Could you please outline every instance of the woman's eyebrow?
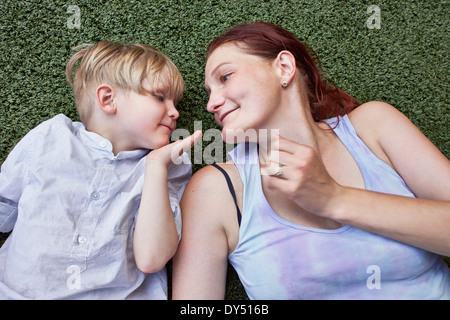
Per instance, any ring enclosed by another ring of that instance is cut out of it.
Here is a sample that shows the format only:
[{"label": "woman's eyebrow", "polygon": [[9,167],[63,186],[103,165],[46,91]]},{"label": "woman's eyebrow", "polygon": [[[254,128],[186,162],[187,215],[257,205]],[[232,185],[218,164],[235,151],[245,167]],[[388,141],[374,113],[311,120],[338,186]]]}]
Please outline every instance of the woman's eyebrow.
[{"label": "woman's eyebrow", "polygon": [[227,64],[231,64],[231,62],[226,61],[224,62],[223,62],[218,65],[212,70],[211,75],[214,75],[220,67]]},{"label": "woman's eyebrow", "polygon": [[[215,73],[216,73],[218,69],[224,65],[229,64],[231,64],[231,62],[226,61],[224,62],[223,62],[218,65],[213,69],[211,73],[210,72],[211,77],[213,77]],[[209,97],[210,94],[210,90],[209,87],[205,84],[205,90]]]}]

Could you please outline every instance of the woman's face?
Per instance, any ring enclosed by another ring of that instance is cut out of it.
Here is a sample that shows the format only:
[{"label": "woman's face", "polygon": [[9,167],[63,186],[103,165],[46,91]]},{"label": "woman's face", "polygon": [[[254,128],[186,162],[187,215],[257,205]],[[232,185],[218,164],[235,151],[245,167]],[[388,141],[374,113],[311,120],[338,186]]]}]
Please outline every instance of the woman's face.
[{"label": "woman's face", "polygon": [[213,113],[216,121],[222,127],[222,139],[228,143],[235,143],[254,140],[252,133],[258,134],[259,129],[280,129],[275,127],[276,113],[280,102],[281,82],[276,68],[272,62],[264,58],[246,53],[234,44],[228,43],[217,48],[209,57],[205,69],[205,88],[209,96],[209,100],[207,104],[207,110]]}]

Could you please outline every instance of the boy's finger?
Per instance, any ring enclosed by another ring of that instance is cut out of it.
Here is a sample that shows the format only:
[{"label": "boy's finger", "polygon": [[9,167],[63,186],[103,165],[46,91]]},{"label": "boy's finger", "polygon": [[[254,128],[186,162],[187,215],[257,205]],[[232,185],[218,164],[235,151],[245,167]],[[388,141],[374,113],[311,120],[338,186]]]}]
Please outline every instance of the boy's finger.
[{"label": "boy's finger", "polygon": [[197,130],[190,136],[182,140],[182,143],[181,141],[183,152],[184,152],[188,150],[193,147],[194,144],[201,138],[202,134],[203,133],[199,130]]},{"label": "boy's finger", "polygon": [[197,132],[196,130],[192,136],[194,140],[192,144],[193,146],[202,136],[202,132],[201,130],[197,130]]},{"label": "boy's finger", "polygon": [[172,150],[172,159],[175,154],[177,158],[183,154],[183,153],[193,147],[194,144],[201,138],[202,134],[201,130],[196,130],[192,135],[185,138],[176,142],[174,147]]}]

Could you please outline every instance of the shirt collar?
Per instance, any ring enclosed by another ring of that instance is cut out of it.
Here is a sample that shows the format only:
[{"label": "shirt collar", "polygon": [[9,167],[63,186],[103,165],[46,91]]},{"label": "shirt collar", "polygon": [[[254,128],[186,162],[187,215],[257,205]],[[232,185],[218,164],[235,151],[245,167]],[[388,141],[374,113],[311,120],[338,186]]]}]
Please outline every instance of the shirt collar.
[{"label": "shirt collar", "polygon": [[128,151],[124,151],[120,152],[117,156],[114,155],[112,143],[107,139],[96,133],[86,130],[84,124],[80,122],[76,122],[75,125],[78,130],[80,138],[83,144],[95,150],[103,156],[106,156],[110,159],[140,158],[148,154],[150,150],[146,149],[140,149]]}]

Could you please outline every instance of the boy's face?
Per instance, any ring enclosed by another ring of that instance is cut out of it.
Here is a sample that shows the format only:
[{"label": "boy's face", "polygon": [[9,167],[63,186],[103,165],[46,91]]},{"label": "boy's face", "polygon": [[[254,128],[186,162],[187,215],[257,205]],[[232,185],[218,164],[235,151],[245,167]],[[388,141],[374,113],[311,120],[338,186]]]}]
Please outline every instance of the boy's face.
[{"label": "boy's face", "polygon": [[116,97],[117,113],[118,123],[117,132],[120,137],[117,137],[116,142],[115,149],[122,151],[124,150],[147,149],[156,149],[168,144],[172,133],[176,127],[176,121],[179,116],[179,114],[175,107],[174,100],[157,91],[151,94],[142,95],[130,90],[129,92],[119,92]]}]

